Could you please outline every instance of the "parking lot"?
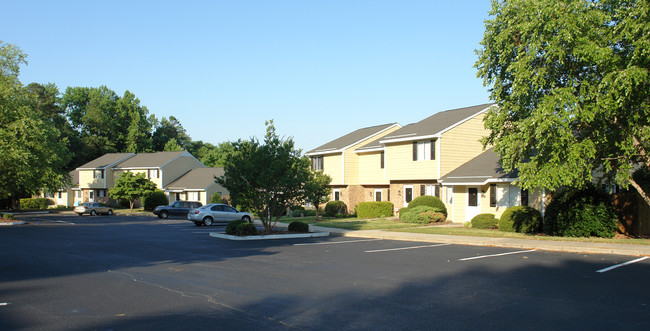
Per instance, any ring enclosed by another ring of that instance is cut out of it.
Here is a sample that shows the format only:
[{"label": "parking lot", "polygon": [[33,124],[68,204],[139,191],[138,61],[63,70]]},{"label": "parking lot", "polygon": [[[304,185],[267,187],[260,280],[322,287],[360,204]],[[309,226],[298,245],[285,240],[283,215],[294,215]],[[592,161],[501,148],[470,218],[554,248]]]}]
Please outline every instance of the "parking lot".
[{"label": "parking lot", "polygon": [[340,237],[262,241],[231,241],[209,237],[210,231],[223,231],[224,226],[198,227],[182,219],[159,220],[153,217],[55,215],[23,216],[30,224],[0,229],[0,329],[50,330],[55,329],[265,329],[532,329],[648,329],[650,308],[650,260],[628,256],[576,254],[502,248]]}]

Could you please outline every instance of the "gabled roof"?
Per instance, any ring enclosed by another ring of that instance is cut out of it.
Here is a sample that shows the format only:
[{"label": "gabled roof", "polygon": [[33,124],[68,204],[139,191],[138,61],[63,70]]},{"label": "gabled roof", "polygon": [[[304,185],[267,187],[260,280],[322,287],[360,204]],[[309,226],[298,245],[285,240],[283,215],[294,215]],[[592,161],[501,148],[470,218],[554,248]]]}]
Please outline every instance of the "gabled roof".
[{"label": "gabled roof", "polygon": [[384,137],[378,142],[385,143],[420,140],[418,139],[438,138],[443,133],[470,119],[480,113],[486,112],[493,103],[450,110],[439,112],[418,122],[407,125],[400,129],[393,132],[389,135]]},{"label": "gabled roof", "polygon": [[518,177],[518,172],[516,171],[509,173],[505,172],[499,163],[499,157],[492,147],[471,160],[460,166],[440,179],[443,185],[482,185],[491,182],[508,182],[512,181]]},{"label": "gabled roof", "polygon": [[400,125],[397,123],[389,123],[391,124],[386,124],[375,126],[359,129],[327,143],[308,152],[306,155],[318,155],[343,152],[344,150],[365,140],[369,139],[389,129]]},{"label": "gabled roof", "polygon": [[86,170],[91,169],[104,169],[115,165],[126,160],[135,156],[137,154],[131,153],[108,153],[93,160],[77,168],[78,169],[82,169]]},{"label": "gabled roof", "polygon": [[141,153],[123,162],[118,164],[115,168],[123,169],[148,168],[159,168],[170,162],[175,159],[182,156],[193,157],[191,154],[185,151],[176,151],[172,152],[165,152],[145,153]]},{"label": "gabled roof", "polygon": [[215,168],[197,168],[190,171],[185,174],[165,187],[166,189],[175,190],[205,189],[215,183],[215,177],[221,177],[224,173],[224,167],[217,167]]}]

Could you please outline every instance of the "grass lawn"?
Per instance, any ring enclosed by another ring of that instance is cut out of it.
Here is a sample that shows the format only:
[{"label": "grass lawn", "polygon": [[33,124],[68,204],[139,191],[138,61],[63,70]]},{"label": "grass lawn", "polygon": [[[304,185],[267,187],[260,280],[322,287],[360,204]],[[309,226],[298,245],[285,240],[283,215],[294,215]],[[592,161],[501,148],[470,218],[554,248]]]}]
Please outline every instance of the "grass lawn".
[{"label": "grass lawn", "polygon": [[315,215],[310,217],[283,217],[278,221],[285,223],[289,223],[295,221],[299,221],[317,226],[338,228],[352,230],[366,230],[389,229],[398,229],[422,226],[421,224],[405,223],[398,220],[386,219],[375,219],[369,220],[354,218],[325,218],[317,222]]},{"label": "grass lawn", "polygon": [[507,238],[540,240],[565,241],[586,242],[605,243],[628,244],[633,244],[650,245],[650,239],[622,238],[615,238],[611,239],[601,238],[585,238],[563,237],[557,237],[542,235],[537,235],[508,232],[504,232],[496,230],[477,229],[460,227],[455,228],[443,227],[423,227],[419,228],[394,230],[400,232],[405,232],[431,234],[486,237]]}]

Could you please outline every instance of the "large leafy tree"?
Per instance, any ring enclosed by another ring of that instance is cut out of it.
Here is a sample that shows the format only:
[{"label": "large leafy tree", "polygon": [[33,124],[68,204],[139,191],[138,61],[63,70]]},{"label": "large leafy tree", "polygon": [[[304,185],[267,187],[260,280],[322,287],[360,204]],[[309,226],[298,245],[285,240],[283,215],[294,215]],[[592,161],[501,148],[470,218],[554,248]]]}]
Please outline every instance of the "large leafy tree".
[{"label": "large leafy tree", "polygon": [[300,150],[295,150],[293,140],[282,138],[277,135],[272,121],[268,121],[265,138],[263,144],[254,138],[248,141],[238,141],[233,144],[233,152],[226,157],[224,168],[225,174],[215,180],[230,192],[231,199],[233,203],[256,213],[260,218],[266,230],[270,231],[277,223],[278,218],[291,206],[303,201],[304,197],[303,187],[310,175],[309,162],[307,158],[301,156]]},{"label": "large leafy tree", "polygon": [[191,138],[187,134],[180,121],[173,116],[169,116],[168,118],[163,117],[160,121],[155,120],[153,136],[153,147],[155,151],[163,151],[166,145],[170,140],[175,139],[177,144],[183,149],[191,142]]},{"label": "large leafy tree", "polygon": [[535,187],[553,189],[562,186],[584,186],[597,172],[604,181],[626,185],[630,182],[650,205],[647,193],[630,176],[635,167],[650,167],[649,147],[650,101],[650,3],[646,1],[584,0],[542,1],[510,0],[493,0],[490,20],[486,20],[486,28],[476,64],[478,74],[491,89],[491,97],[498,104],[485,116],[485,126],[492,131],[483,141],[485,145],[494,145],[506,172],[519,168],[519,179],[525,188]]},{"label": "large leafy tree", "polygon": [[319,206],[324,203],[328,202],[331,191],[330,183],[332,179],[329,175],[325,174],[321,171],[311,171],[310,176],[304,186],[305,201],[309,202],[315,207],[316,211],[316,217],[319,218]]},{"label": "large leafy tree", "polygon": [[18,78],[21,65],[26,64],[26,56],[17,46],[0,42],[0,198],[10,200],[13,207],[21,196],[27,196],[43,190],[56,191],[64,186],[67,176],[64,168],[69,159],[66,142],[61,136],[54,123],[44,114],[45,110],[38,108],[43,104],[32,95],[28,89],[24,88]]},{"label": "large leafy tree", "polygon": [[115,183],[114,187],[109,190],[110,198],[128,200],[130,205],[130,211],[132,212],[133,207],[136,200],[141,198],[156,191],[157,187],[155,183],[148,179],[144,173],[139,173],[135,174],[131,172],[123,172],[118,178]]}]

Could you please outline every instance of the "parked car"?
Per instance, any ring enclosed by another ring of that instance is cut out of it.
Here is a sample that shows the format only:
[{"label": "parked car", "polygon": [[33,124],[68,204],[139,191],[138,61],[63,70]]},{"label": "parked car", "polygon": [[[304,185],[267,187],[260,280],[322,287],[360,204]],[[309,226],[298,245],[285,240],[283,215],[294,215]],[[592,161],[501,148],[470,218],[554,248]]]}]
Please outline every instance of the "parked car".
[{"label": "parked car", "polygon": [[155,215],[162,219],[166,219],[170,216],[179,216],[186,217],[188,213],[191,209],[197,208],[202,206],[202,203],[198,202],[186,201],[176,201],[171,204],[166,206],[158,206],[154,208],[153,213]]},{"label": "parked car", "polygon": [[88,214],[92,216],[99,214],[113,215],[113,210],[109,206],[96,202],[87,202],[79,205],[74,208],[74,212],[79,215]]},{"label": "parked car", "polygon": [[201,225],[209,226],[216,222],[228,222],[236,220],[243,220],[252,223],[253,219],[253,215],[250,213],[240,211],[233,207],[225,204],[209,204],[198,208],[194,209],[189,212],[187,216],[188,220],[194,222],[196,226],[203,226]]}]

